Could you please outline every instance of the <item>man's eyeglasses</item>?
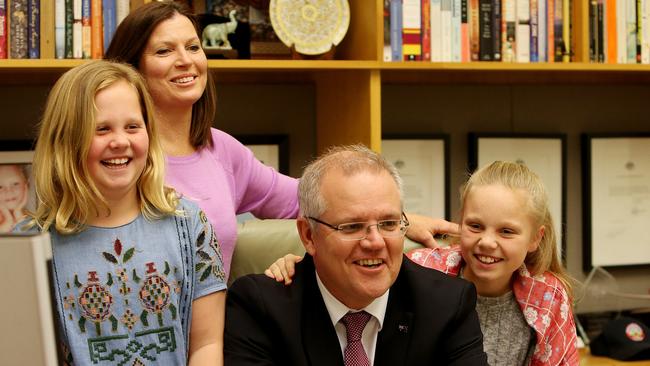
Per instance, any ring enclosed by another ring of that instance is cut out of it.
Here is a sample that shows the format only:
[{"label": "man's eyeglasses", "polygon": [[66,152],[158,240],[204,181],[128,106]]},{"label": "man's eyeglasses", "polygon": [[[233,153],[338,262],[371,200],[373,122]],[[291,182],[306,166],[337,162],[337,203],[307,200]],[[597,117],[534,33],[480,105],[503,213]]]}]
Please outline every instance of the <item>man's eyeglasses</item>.
[{"label": "man's eyeglasses", "polygon": [[333,225],[325,222],[314,217],[309,216],[306,218],[335,230],[341,240],[347,240],[352,241],[365,239],[370,231],[371,227],[376,226],[380,235],[385,238],[392,238],[404,236],[410,224],[406,216],[402,211],[402,217],[398,219],[379,220],[376,224],[370,224],[367,222],[360,222],[344,223],[337,225]]}]

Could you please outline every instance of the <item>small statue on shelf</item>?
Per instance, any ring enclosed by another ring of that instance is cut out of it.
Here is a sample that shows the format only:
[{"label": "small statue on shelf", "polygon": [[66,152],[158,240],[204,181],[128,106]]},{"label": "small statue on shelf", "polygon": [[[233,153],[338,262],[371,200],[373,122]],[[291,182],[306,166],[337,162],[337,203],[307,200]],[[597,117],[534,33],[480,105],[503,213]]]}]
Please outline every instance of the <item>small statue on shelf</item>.
[{"label": "small statue on shelf", "polygon": [[223,49],[230,50],[232,47],[228,39],[228,34],[234,33],[238,23],[235,17],[236,13],[236,10],[231,10],[229,14],[229,21],[225,23],[210,24],[205,27],[202,33],[202,44],[204,49]]}]

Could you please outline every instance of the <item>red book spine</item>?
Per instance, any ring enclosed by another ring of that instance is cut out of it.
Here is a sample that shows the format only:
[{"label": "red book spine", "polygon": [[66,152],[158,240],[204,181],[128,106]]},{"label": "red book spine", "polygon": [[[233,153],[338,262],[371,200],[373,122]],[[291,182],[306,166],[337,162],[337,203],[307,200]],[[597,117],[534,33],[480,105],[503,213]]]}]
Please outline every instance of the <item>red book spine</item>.
[{"label": "red book spine", "polygon": [[422,61],[431,61],[431,26],[430,13],[431,15],[430,6],[430,0],[422,0],[421,4],[421,13],[422,51]]}]

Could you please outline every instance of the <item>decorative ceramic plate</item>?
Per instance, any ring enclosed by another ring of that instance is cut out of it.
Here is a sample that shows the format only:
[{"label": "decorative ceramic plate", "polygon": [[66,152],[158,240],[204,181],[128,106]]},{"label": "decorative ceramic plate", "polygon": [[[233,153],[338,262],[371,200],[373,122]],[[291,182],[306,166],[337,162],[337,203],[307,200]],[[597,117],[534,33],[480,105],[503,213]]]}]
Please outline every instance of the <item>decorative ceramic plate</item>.
[{"label": "decorative ceramic plate", "polygon": [[278,37],[286,46],[290,47],[294,46],[295,50],[299,53],[307,55],[318,55],[328,52],[333,45],[338,45],[346,34],[350,20],[350,13],[348,0],[271,0],[269,10],[270,17],[272,26]]}]

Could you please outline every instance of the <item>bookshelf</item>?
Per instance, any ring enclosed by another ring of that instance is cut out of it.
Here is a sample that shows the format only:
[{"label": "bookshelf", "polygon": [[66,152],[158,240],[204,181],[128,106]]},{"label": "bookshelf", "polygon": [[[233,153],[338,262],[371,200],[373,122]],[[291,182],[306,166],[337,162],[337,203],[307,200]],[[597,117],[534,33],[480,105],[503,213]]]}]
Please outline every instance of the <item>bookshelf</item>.
[{"label": "bookshelf", "polygon": [[[574,63],[535,63],[527,64],[486,62],[462,63],[383,62],[383,0],[358,1],[350,0],[351,22],[346,37],[336,50],[336,60],[326,61],[304,60],[210,60],[209,65],[217,82],[219,105],[215,125],[233,134],[285,133],[290,135],[290,174],[300,176],[302,167],[313,155],[331,145],[360,142],[380,151],[382,133],[448,133],[451,137],[451,205],[453,219],[458,206],[455,188],[463,182],[466,174],[466,132],[560,132],[568,134],[567,238],[568,242],[567,265],[571,273],[580,280],[585,278],[582,269],[579,133],[586,132],[649,131],[647,105],[650,100],[650,65],[588,64],[588,20],[587,1],[573,0]],[[62,73],[85,61],[46,58],[38,60],[0,60],[0,108],[4,111],[0,126],[0,139],[31,138],[50,86]],[[629,290],[644,293],[649,290],[642,269],[623,269],[614,272]],[[132,0],[133,8],[147,0]],[[52,34],[43,36],[44,40],[53,38]]]}]

